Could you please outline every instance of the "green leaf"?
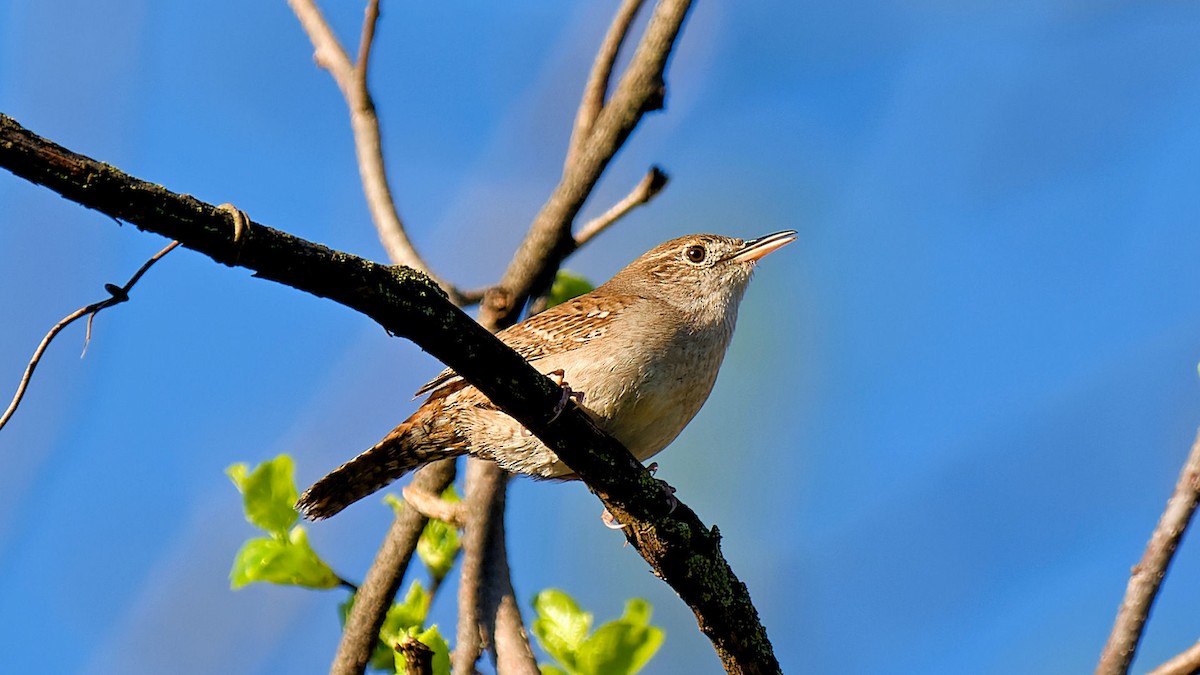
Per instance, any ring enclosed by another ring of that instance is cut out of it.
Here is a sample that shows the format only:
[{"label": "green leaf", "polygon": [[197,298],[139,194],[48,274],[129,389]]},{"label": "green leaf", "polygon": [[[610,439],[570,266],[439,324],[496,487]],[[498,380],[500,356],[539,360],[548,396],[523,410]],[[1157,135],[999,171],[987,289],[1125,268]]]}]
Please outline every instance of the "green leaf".
[{"label": "green leaf", "polygon": [[583,675],[632,675],[640,670],[655,654],[663,642],[664,634],[661,629],[648,625],[651,613],[650,604],[643,599],[632,599],[626,602],[625,612],[622,618],[603,625],[579,648],[576,655],[578,672]]},{"label": "green leaf", "polygon": [[568,675],[567,672],[555,666],[548,664],[539,664],[539,670],[542,675]]},{"label": "green leaf", "polygon": [[245,516],[249,522],[281,539],[286,537],[288,530],[299,518],[294,506],[297,499],[297,492],[293,479],[293,463],[289,455],[280,455],[274,459],[261,464],[252,471],[248,471],[247,465],[239,463],[231,466],[225,471],[243,496]]},{"label": "green leaf", "polygon": [[594,286],[584,276],[561,268],[556,275],[547,298],[547,308],[551,307],[593,290]]},{"label": "green leaf", "polygon": [[585,640],[592,621],[592,615],[581,610],[573,598],[563,591],[556,589],[547,589],[537,594],[533,602],[533,606],[537,615],[532,624],[532,631],[543,649],[572,673],[576,668],[576,653]]},{"label": "green leaf", "polygon": [[237,554],[230,575],[232,588],[237,589],[253,582],[264,582],[324,589],[336,587],[340,582],[338,578],[327,564],[319,558],[308,542],[304,528],[298,527],[292,529],[288,538],[256,538],[248,540]]},{"label": "green leaf", "polygon": [[389,609],[380,630],[380,638],[389,644],[402,639],[412,627],[418,629],[424,624],[431,598],[429,594],[417,580],[412,582],[403,602],[395,603]]},{"label": "green leaf", "polygon": [[424,622],[431,598],[419,582],[415,581],[410,586],[403,602],[393,604],[389,609],[379,631],[379,638],[371,656],[370,667],[377,670],[393,670],[396,662],[392,646],[403,640],[411,628],[419,629]]},{"label": "green leaf", "polygon": [[[433,675],[450,675],[449,644],[440,634],[437,625],[432,625],[429,629],[422,631],[411,629],[402,637],[411,636],[428,647],[433,651],[432,664]],[[397,650],[394,654],[394,665],[396,673],[406,673],[404,656]]]},{"label": "green leaf", "polygon": [[[448,574],[454,563],[461,546],[457,530],[454,526],[442,520],[430,519],[426,524],[417,544],[417,553],[435,580],[440,582]],[[441,496],[446,502],[456,503],[461,501],[453,487],[449,486]]]}]

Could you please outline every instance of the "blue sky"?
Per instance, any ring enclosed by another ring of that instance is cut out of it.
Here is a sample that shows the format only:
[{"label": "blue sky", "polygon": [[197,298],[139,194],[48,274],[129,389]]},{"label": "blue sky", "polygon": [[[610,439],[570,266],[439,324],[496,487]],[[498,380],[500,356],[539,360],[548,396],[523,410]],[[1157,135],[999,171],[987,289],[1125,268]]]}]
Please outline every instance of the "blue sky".
[{"label": "blue sky", "polygon": [[[598,282],[661,240],[700,230],[746,237],[794,227],[800,241],[765,259],[751,287],[721,379],[702,414],[658,460],[682,500],[723,531],[725,554],[752,592],[788,673],[1062,673],[1092,669],[1123,591],[1200,423],[1200,265],[1200,122],[1200,6],[1179,2],[751,3],[699,1],[669,67],[667,109],[646,119],[612,166],[584,214],[599,214],[657,162],[673,176],[668,190],[568,262]],[[304,484],[373,442],[415,407],[409,395],[440,368],[431,358],[354,313],[179,250],[151,270],[126,305],[102,314],[84,360],[81,329],[68,330],[48,352],[19,414],[0,436],[0,657],[5,671],[235,673],[322,672],[334,652],[340,594],[267,587],[228,591],[227,570],[239,543],[251,535],[224,467],[293,453]],[[365,257],[383,258],[362,202],[344,105],[284,2],[0,1],[0,109],[36,132],[139,176],[214,203],[233,202],[258,221]],[[395,193],[414,240],[440,274],[467,288],[494,281],[557,178],[579,90],[615,4],[517,2],[456,5],[385,2],[372,75]],[[6,174],[0,176],[0,383],[13,388],[36,342],[61,315],[104,296],[102,283],[121,283],[165,241],[94,214]],[[688,611],[598,519],[600,505],[581,486],[514,481],[508,520],[515,584],[523,605],[547,585],[567,589],[602,620],[619,615],[624,597],[648,597],[668,639],[647,673],[716,672],[719,664]],[[1185,540],[1155,612],[1135,671],[1142,673],[1199,638],[1200,550]],[[369,499],[334,520],[310,527],[310,538],[344,577],[361,578],[390,519],[390,510]],[[361,7],[326,3],[340,34],[356,40]],[[450,592],[433,608],[437,621],[454,622]]]}]

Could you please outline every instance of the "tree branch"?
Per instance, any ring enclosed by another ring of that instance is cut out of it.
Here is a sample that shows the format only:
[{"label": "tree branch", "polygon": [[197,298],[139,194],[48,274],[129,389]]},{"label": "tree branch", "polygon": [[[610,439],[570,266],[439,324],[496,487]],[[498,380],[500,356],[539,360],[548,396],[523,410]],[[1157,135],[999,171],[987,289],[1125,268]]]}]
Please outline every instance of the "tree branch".
[{"label": "tree branch", "polygon": [[1200,671],[1200,641],[1189,648],[1147,673],[1147,675],[1194,675]]},{"label": "tree branch", "polygon": [[614,65],[621,46],[626,38],[633,20],[643,4],[645,0],[625,0],[609,28],[595,60],[587,82],[578,108],[565,162],[568,167],[574,162],[602,110]]},{"label": "tree branch", "polygon": [[475,673],[475,666],[484,648],[490,648],[495,655],[497,672],[507,675],[533,674],[539,673],[524,627],[511,583],[507,559],[504,524],[505,502],[508,474],[493,463],[472,458],[468,460],[467,480],[468,492],[463,503],[467,510],[466,525],[462,540],[463,554],[458,603],[458,631],[453,660],[453,673]]},{"label": "tree branch", "polygon": [[[364,671],[377,641],[382,622],[399,588],[427,519],[418,509],[408,508],[397,514],[376,557],[355,597],[354,605],[347,617],[342,637],[330,671],[331,675],[358,675]],[[440,495],[454,479],[456,471],[455,460],[449,459],[430,464],[416,472],[410,484],[415,489]]]},{"label": "tree branch", "polygon": [[384,266],[251,222],[253,236],[236,243],[228,214],[209,204],[135,178],[41,138],[0,113],[0,166],[27,180],[45,186],[82,205],[172,239],[223,264],[251,269],[259,276],[337,302],[366,315],[393,334],[410,339],[458,373],[538,437],[572,467],[618,521],[626,525],[624,533],[637,550],[692,609],[729,673],[779,673],[771,646],[744,584],[736,578],[720,551],[718,530],[707,528],[685,504],[668,499],[660,484],[615,440],[596,427],[584,413],[573,406],[554,414],[563,390],[447,300],[442,292],[424,275],[406,268]]},{"label": "tree branch", "polygon": [[1200,500],[1200,433],[1198,433],[1175,488],[1138,564],[1134,567],[1112,631],[1101,655],[1096,671],[1096,675],[1123,675],[1127,673],[1134,657],[1152,606],[1176,550]]},{"label": "tree branch", "polygon": [[177,246],[179,242],[175,241],[165,247],[149,259],[139,269],[121,288],[111,284],[105,284],[105,288],[109,291],[110,297],[88,305],[66,316],[51,328],[37,347],[24,372],[13,398],[8,407],[0,417],[0,430],[4,427],[15,413],[23,398],[34,372],[47,348],[59,333],[72,323],[84,316],[88,316],[87,328],[85,340],[85,350],[90,338],[93,318],[103,309],[129,300],[129,292],[151,266]]},{"label": "tree branch", "polygon": [[380,125],[367,84],[369,58],[379,15],[378,0],[369,0],[366,8],[357,61],[352,62],[313,0],[289,0],[289,4],[313,44],[315,62],[330,73],[341,91],[349,109],[359,171],[366,201],[381,242],[391,261],[424,272],[435,280],[457,304],[463,304],[462,298],[453,286],[437,278],[418,253],[409,239],[396,207],[387,176],[383,155]]},{"label": "tree branch", "polygon": [[593,219],[580,228],[574,239],[574,248],[581,247],[635,208],[647,203],[656,196],[666,185],[669,179],[668,175],[655,165],[634,188],[628,195],[608,209],[604,214]]}]

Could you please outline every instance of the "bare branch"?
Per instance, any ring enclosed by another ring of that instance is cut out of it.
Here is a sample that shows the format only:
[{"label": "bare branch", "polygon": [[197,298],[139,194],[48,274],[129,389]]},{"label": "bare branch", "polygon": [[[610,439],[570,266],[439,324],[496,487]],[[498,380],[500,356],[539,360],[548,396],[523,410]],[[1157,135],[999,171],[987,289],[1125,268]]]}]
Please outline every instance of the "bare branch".
[{"label": "bare branch", "polygon": [[635,208],[647,203],[657,195],[666,185],[669,179],[668,175],[655,165],[628,195],[609,209],[603,214],[586,223],[575,236],[574,244],[576,248],[581,247],[597,235]]},{"label": "bare branch", "polygon": [[1125,675],[1130,667],[1152,606],[1179,543],[1191,520],[1200,498],[1200,434],[1199,432],[1175,488],[1138,564],[1134,567],[1112,631],[1101,655],[1096,671],[1096,675]]},{"label": "bare branch", "polygon": [[313,0],[289,0],[289,4],[314,46],[314,57],[318,65],[330,72],[342,93],[349,110],[358,166],[365,199],[382,245],[393,263],[422,271],[431,277],[456,301],[459,297],[456,288],[436,277],[420,256],[408,237],[389,186],[382,150],[381,130],[367,82],[369,58],[379,15],[378,0],[368,0],[356,64],[352,62]]},{"label": "bare branch", "polygon": [[102,309],[128,301],[129,292],[151,266],[180,244],[178,241],[173,241],[146,261],[127,282],[124,286],[118,287],[111,284],[104,285],[110,294],[109,298],[88,305],[68,315],[53,326],[38,345],[25,370],[12,400],[0,419],[0,430],[4,427],[15,413],[23,398],[36,368],[49,345],[60,332],[75,321],[84,316],[88,316],[85,346],[90,342],[92,320]]},{"label": "bare branch", "polygon": [[413,508],[427,518],[443,521],[461,529],[465,521],[464,509],[462,503],[453,503],[442,498],[437,494],[420,489],[416,485],[409,484],[402,489],[404,500]]},{"label": "bare branch", "polygon": [[512,585],[506,547],[506,538],[504,522],[507,476],[497,466],[488,464],[487,470],[501,474],[503,483],[497,491],[490,512],[490,532],[484,564],[486,594],[483,599],[482,621],[485,635],[490,635],[497,673],[508,675],[539,675],[539,670],[529,640]]},{"label": "bare branch", "polygon": [[1200,671],[1200,642],[1197,642],[1188,649],[1165,662],[1153,670],[1148,672],[1147,675],[1194,675]]},{"label": "bare branch", "polygon": [[314,60],[317,65],[330,73],[345,97],[349,99],[354,67],[347,54],[318,7],[313,0],[288,0],[288,4],[299,20],[314,47]]},{"label": "bare branch", "polygon": [[616,59],[634,18],[645,0],[625,0],[613,20],[593,64],[576,116],[566,158],[567,166],[573,163],[602,109]]},{"label": "bare branch", "polygon": [[462,539],[463,555],[459,586],[457,638],[453,658],[453,673],[472,673],[484,649],[491,649],[495,653],[497,673],[537,675],[538,670],[512,589],[508,566],[503,519],[505,508],[508,475],[494,463],[472,458],[468,460],[465,530]]},{"label": "bare branch", "polygon": [[[345,629],[330,671],[331,675],[360,675],[365,669],[377,641],[382,621],[395,596],[427,519],[421,512],[415,509],[406,509],[398,513],[358,592],[346,620]],[[412,488],[423,492],[440,494],[454,480],[456,469],[455,460],[439,461],[419,470],[410,483]]]},{"label": "bare branch", "polygon": [[354,69],[358,86],[365,96],[367,90],[366,77],[370,56],[379,15],[379,0],[368,0],[367,6],[364,11],[364,21],[360,39],[359,50]]},{"label": "bare branch", "polygon": [[466,493],[463,504],[466,512],[464,533],[461,539],[462,557],[458,596],[458,621],[457,636],[452,661],[452,672],[456,675],[470,675],[476,671],[475,666],[491,636],[484,634],[482,616],[484,611],[485,558],[491,529],[491,517],[500,515],[495,509],[498,502],[503,505],[504,477],[494,465],[491,471],[483,460],[468,458],[467,463]]}]

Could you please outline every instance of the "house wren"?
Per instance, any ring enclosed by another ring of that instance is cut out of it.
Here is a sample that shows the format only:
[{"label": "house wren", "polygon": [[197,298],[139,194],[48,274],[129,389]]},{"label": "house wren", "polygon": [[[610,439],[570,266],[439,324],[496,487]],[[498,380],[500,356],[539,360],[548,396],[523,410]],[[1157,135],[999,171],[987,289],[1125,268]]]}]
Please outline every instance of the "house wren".
[{"label": "house wren", "polygon": [[[583,393],[582,409],[642,462],[660,451],[674,439],[699,410],[710,393],[733,332],[739,305],[757,260],[795,239],[795,231],[783,231],[748,241],[709,234],[685,236],[667,242],[644,254],[595,290],[555,306],[499,333],[498,337],[544,374],[559,374],[571,390]],[[575,479],[572,471],[547,447],[514,419],[496,407],[478,390],[447,369],[416,393],[431,395],[417,411],[374,446],[319,480],[301,496],[297,506],[309,519],[325,519],[425,463],[466,454],[494,461],[506,470],[542,478]]]}]

